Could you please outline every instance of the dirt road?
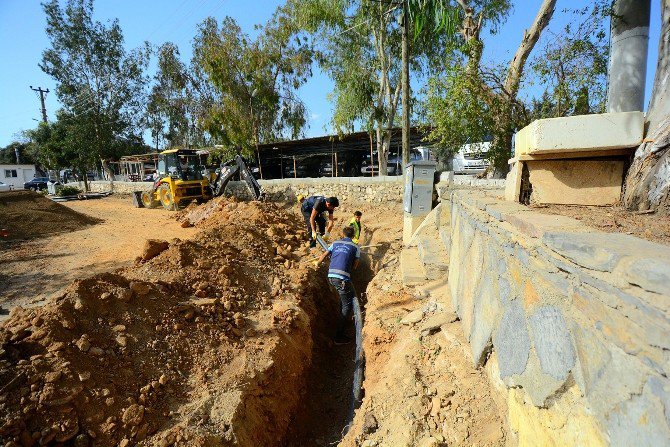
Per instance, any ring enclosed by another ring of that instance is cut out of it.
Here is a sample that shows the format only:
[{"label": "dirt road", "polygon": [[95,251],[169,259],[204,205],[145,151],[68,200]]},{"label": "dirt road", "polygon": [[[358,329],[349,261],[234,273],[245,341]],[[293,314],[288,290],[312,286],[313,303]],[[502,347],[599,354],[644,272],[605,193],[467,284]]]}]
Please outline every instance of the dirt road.
[{"label": "dirt road", "polygon": [[[15,305],[32,306],[42,303],[47,298],[65,287],[75,279],[129,265],[141,252],[145,239],[156,238],[169,240],[173,238],[190,239],[197,231],[193,228],[182,228],[172,217],[172,213],[161,210],[138,209],[133,207],[129,197],[112,196],[103,199],[95,200],[64,202],[66,207],[104,221],[101,223],[85,227],[80,230],[28,241],[10,242],[0,246],[0,306],[5,310]],[[1,314],[0,319],[7,317]]]}]

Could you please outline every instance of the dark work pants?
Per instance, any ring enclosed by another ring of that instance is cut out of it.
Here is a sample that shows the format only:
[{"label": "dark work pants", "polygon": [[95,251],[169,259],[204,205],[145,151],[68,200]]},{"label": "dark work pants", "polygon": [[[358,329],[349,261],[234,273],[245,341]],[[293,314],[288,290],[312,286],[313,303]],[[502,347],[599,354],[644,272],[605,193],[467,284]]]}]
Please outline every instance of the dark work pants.
[{"label": "dark work pants", "polygon": [[[302,212],[307,228],[308,236],[310,239],[310,247],[316,247],[316,240],[315,235],[312,235],[311,230],[310,218],[311,216],[311,211],[309,212]],[[323,215],[317,215],[315,222],[317,227],[317,231],[322,235],[324,234],[326,221]]]},{"label": "dark work pants", "polygon": [[351,281],[334,278],[329,278],[330,284],[334,286],[340,298],[341,306],[341,310],[338,321],[336,334],[335,338],[341,338],[344,334],[349,316],[352,310],[353,300],[357,294]]}]

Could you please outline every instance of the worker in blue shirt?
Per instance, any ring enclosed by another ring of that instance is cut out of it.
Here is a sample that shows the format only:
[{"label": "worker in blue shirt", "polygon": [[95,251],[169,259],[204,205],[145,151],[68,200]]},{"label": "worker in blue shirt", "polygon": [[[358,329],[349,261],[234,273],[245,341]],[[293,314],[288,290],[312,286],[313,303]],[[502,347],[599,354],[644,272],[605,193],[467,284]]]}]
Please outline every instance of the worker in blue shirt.
[{"label": "worker in blue shirt", "polygon": [[338,345],[345,344],[351,341],[345,334],[347,320],[352,310],[353,300],[357,295],[351,280],[351,271],[358,266],[360,258],[360,248],[352,240],[354,233],[354,229],[348,226],[343,228],[343,238],[334,242],[328,249],[315,263],[317,267],[326,257],[331,256],[328,274],[329,283],[334,286],[340,298],[341,308],[334,343]]},{"label": "worker in blue shirt", "polygon": [[[339,205],[338,197],[311,196],[303,201],[301,207],[301,211],[304,217],[310,242],[310,248],[316,247],[316,238],[317,234],[328,235],[333,227],[334,221],[333,213]],[[326,221],[322,214],[328,213],[328,225],[326,229]]]}]

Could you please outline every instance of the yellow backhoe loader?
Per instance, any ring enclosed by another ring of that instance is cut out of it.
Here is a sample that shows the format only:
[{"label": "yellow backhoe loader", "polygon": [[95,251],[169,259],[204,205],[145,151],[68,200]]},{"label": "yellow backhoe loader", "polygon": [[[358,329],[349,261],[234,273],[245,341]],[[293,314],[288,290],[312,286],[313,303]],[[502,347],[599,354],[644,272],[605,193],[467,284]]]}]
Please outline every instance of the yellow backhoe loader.
[{"label": "yellow backhoe loader", "polygon": [[158,154],[158,178],[151,189],[142,192],[142,205],[146,208],[155,208],[161,205],[167,210],[178,210],[180,205],[184,205],[194,200],[204,202],[212,198],[212,190],[209,185],[209,179],[203,176],[203,168],[200,162],[200,156],[192,149],[169,149]]},{"label": "yellow backhoe loader", "polygon": [[227,184],[235,174],[240,173],[241,178],[246,182],[256,200],[260,200],[263,194],[260,186],[247,166],[245,161],[239,154],[232,160],[221,164],[220,168],[212,180],[203,175],[204,169],[195,150],[185,149],[173,149],[160,152],[158,162],[158,177],[151,189],[138,193],[135,197],[136,206],[142,206],[148,208],[154,208],[162,205],[166,210],[176,210],[194,200],[200,203],[204,202],[223,193]]}]

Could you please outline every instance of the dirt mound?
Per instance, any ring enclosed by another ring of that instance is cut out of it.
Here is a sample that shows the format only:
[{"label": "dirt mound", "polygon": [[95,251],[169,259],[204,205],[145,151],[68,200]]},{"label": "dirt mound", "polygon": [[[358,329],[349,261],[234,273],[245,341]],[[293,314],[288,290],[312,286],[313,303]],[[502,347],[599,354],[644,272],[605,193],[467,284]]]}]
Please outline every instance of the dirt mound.
[{"label": "dirt mound", "polygon": [[46,235],[75,231],[80,229],[87,225],[91,225],[101,222],[100,220],[74,211],[69,208],[55,202],[38,193],[30,191],[10,191],[0,193],[0,229],[5,229],[9,232],[6,239],[13,240],[34,238]]},{"label": "dirt mound", "polygon": [[28,309],[15,308],[0,332],[0,438],[4,445],[132,445],[161,446],[276,445],[281,443],[296,407],[303,398],[305,376],[312,355],[310,324],[320,306],[321,292],[326,289],[325,278],[313,274],[299,260],[307,251],[299,242],[305,234],[291,234],[291,229],[299,227],[301,220],[274,205],[219,200],[203,205],[215,210],[196,222],[203,230],[191,241],[171,240],[168,248],[147,261],[140,261],[133,267],[74,282],[67,291],[42,308]]}]

